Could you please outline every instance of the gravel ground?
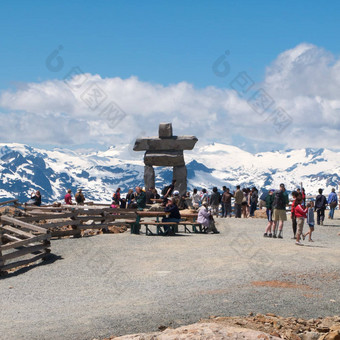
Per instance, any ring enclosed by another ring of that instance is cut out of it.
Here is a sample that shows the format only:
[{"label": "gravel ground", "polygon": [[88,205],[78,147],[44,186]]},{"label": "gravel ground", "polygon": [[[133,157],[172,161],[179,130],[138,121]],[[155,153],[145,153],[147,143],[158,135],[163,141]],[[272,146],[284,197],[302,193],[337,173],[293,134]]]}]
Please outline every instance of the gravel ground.
[{"label": "gravel ground", "polygon": [[250,313],[273,313],[283,316],[295,316],[308,319],[317,317],[340,314],[340,295],[339,291],[340,273],[340,214],[335,220],[326,220],[325,226],[316,226],[314,243],[304,242],[305,246],[295,246],[289,220],[285,227],[283,240],[263,238],[266,221],[262,219],[217,219],[217,226],[221,233],[213,235],[187,234],[171,237],[165,237],[125,234],[106,234],[78,239],[65,239],[52,241],[53,260],[46,264],[24,269],[1,279],[0,339],[90,339],[131,333],[155,331],[161,325],[176,327],[195,322],[210,315],[221,316],[246,315]]}]

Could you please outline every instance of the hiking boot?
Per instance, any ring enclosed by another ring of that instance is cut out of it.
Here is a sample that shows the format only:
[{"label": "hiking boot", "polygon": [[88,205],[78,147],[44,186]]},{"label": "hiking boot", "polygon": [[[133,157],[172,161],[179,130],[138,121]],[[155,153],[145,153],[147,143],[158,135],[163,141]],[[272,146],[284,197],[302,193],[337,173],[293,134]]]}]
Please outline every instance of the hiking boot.
[{"label": "hiking boot", "polygon": [[264,235],[264,237],[268,237],[267,233],[264,233],[263,237]]},{"label": "hiking boot", "polygon": [[272,234],[271,233],[267,236],[270,238],[272,238]]},{"label": "hiking boot", "polygon": [[280,234],[278,237],[279,239],[283,239],[283,238]]},{"label": "hiking boot", "polygon": [[276,234],[273,234],[273,238],[277,238]]}]

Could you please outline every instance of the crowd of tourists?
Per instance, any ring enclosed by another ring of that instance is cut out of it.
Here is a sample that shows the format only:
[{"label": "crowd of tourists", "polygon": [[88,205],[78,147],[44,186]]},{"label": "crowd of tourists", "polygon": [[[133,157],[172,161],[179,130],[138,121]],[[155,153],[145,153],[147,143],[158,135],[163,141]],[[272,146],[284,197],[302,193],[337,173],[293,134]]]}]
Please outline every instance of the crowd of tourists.
[{"label": "crowd of tourists", "polygon": [[[176,180],[173,180],[170,185],[164,187],[160,193],[153,186],[147,189],[137,186],[134,190],[130,188],[126,194],[121,194],[121,188],[117,188],[112,197],[111,207],[124,209],[129,208],[144,210],[147,204],[158,203],[162,205],[168,216],[163,218],[163,222],[177,222],[181,220],[180,210],[191,208],[198,211],[198,222],[203,224],[208,232],[218,233],[215,224],[214,217],[230,218],[233,216],[237,218],[245,218],[254,217],[256,209],[265,208],[268,222],[265,230],[264,237],[273,238],[283,238],[283,229],[284,223],[287,219],[287,209],[289,205],[289,196],[283,183],[278,188],[267,191],[259,197],[258,189],[254,186],[250,188],[241,188],[239,184],[233,192],[224,185],[221,193],[215,186],[210,193],[204,188],[199,191],[195,188],[190,192],[180,195],[179,191],[175,190]],[[305,190],[299,188],[291,193],[293,200],[291,204],[290,213],[292,224],[293,238],[298,246],[308,235],[308,241],[313,242],[312,235],[315,229],[315,224],[323,225],[325,217],[325,209],[329,206],[328,219],[334,219],[334,211],[338,204],[338,196],[333,188],[327,199],[323,194],[323,189],[319,189],[318,194],[314,201],[307,202]],[[72,192],[69,188],[64,198],[65,205],[84,204],[85,198],[81,188],[74,194],[75,203],[72,199]],[[41,193],[36,191],[31,194],[31,199],[26,203],[40,206],[42,201]],[[305,219],[309,228],[307,232],[303,233]],[[316,223],[314,218],[316,213]]]}]

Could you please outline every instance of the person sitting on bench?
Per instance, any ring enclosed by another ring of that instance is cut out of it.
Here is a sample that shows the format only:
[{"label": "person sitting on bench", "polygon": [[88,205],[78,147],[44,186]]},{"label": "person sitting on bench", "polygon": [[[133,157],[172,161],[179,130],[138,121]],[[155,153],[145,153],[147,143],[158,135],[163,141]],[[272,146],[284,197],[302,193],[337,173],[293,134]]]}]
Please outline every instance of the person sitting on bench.
[{"label": "person sitting on bench", "polygon": [[212,232],[213,233],[218,233],[220,232],[216,229],[213,217],[210,211],[208,211],[208,204],[207,202],[203,202],[201,207],[199,208],[198,213],[197,222],[202,224],[205,229],[205,232],[208,233]]},{"label": "person sitting on bench", "polygon": [[[165,212],[170,214],[169,215],[168,217],[163,217],[162,222],[174,222],[179,223],[181,220],[181,216],[177,205],[176,204],[176,199],[174,198],[170,198],[172,199],[169,199],[167,204],[164,209]],[[168,226],[164,226],[165,234],[168,234],[170,229],[170,227]]]}]

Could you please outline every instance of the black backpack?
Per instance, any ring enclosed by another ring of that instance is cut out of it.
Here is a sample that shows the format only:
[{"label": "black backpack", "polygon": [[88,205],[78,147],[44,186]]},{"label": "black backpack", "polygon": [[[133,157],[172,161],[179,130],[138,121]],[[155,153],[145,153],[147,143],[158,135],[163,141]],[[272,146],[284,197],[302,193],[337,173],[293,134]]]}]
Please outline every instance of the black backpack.
[{"label": "black backpack", "polygon": [[78,193],[75,198],[77,203],[82,203],[82,198],[80,194]]},{"label": "black backpack", "polygon": [[276,191],[274,200],[273,207],[277,209],[285,209],[286,205],[286,203],[284,195],[282,191]]}]

